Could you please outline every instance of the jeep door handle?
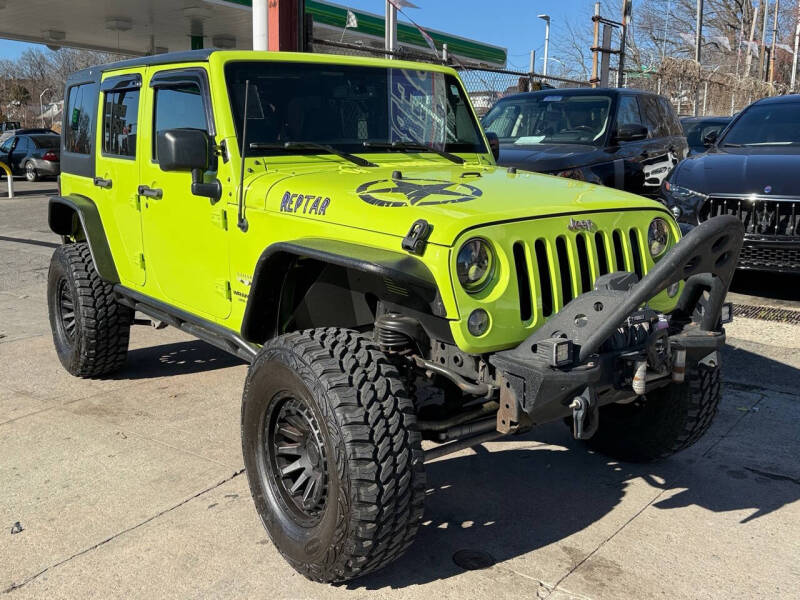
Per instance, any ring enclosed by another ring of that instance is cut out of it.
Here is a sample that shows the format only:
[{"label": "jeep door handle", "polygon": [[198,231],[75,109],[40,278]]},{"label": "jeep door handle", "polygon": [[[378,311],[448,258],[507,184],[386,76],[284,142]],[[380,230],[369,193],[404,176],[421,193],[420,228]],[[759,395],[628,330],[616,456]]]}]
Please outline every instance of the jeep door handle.
[{"label": "jeep door handle", "polygon": [[112,180],[99,177],[94,177],[93,181],[94,185],[101,188],[108,189],[112,188]]},{"label": "jeep door handle", "polygon": [[156,188],[151,188],[145,185],[139,185],[138,188],[138,195],[150,198],[157,199],[161,199],[163,195],[162,189]]}]

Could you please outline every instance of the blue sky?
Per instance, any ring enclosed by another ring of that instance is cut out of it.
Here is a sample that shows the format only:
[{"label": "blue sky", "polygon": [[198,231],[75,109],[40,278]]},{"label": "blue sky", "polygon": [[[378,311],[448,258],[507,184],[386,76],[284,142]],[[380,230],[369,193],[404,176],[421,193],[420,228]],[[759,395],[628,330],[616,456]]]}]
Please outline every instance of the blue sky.
[{"label": "blue sky", "polygon": [[[411,0],[419,9],[404,9],[406,13],[420,25],[508,48],[509,66],[528,71],[530,49],[537,51],[537,70],[541,69],[542,63],[545,23],[536,16],[543,13],[551,15],[551,47],[567,19],[574,24],[580,24],[588,29],[592,27],[591,17],[595,0]],[[338,3],[382,14],[384,10],[384,0],[332,0]],[[621,5],[620,0],[604,0],[602,4],[606,16],[616,19]],[[400,20],[406,20],[401,14]]]},{"label": "blue sky", "polygon": [[[527,70],[530,49],[537,50],[538,63],[537,70],[541,68],[544,33],[544,22],[537,18],[537,14],[546,13],[552,17],[551,44],[555,40],[567,19],[588,29],[591,25],[590,18],[595,0],[412,0],[420,9],[406,9],[407,14],[421,25],[509,48],[509,66]],[[335,2],[376,13],[383,14],[384,0],[334,0]],[[0,39],[0,58],[16,58],[29,44]],[[603,0],[605,15],[616,18],[620,2],[616,0]]]}]

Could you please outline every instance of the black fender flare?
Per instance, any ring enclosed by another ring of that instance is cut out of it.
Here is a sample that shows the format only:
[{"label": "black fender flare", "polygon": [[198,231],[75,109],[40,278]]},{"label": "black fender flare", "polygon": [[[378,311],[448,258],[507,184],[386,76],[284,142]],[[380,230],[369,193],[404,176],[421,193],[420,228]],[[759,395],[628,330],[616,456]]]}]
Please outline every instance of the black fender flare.
[{"label": "black fender flare", "polygon": [[261,344],[277,334],[277,316],[284,280],[297,260],[310,259],[326,265],[335,265],[360,275],[359,280],[360,291],[368,291],[380,299],[438,317],[445,317],[445,309],[433,275],[426,265],[419,258],[405,253],[365,246],[349,242],[316,238],[305,238],[290,242],[281,242],[270,245],[262,252],[255,267],[241,328],[241,336],[247,341]]},{"label": "black fender flare", "polygon": [[99,212],[96,205],[90,198],[75,194],[64,196],[54,196],[50,198],[48,209],[48,223],[51,230],[55,233],[62,236],[74,236],[82,231],[88,243],[95,266],[101,278],[111,283],[119,283],[120,281]]}]

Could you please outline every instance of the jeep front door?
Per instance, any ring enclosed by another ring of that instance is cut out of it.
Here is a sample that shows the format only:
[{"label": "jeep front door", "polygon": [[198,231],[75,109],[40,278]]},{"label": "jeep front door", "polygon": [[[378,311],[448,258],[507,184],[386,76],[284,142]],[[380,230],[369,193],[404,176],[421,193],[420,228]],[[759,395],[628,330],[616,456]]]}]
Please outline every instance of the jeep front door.
[{"label": "jeep front door", "polygon": [[[227,221],[224,202],[213,203],[206,197],[195,196],[191,192],[192,175],[188,172],[162,171],[158,162],[156,140],[159,132],[179,128],[191,128],[205,131],[214,139],[215,129],[207,75],[203,67],[179,69],[148,69],[146,104],[148,143],[144,151],[148,158],[140,161],[139,193],[141,202],[146,266],[148,277],[146,291],[157,298],[209,319],[225,319],[231,311],[231,291],[229,279]],[[204,178],[215,177],[215,173],[206,173]]]}]

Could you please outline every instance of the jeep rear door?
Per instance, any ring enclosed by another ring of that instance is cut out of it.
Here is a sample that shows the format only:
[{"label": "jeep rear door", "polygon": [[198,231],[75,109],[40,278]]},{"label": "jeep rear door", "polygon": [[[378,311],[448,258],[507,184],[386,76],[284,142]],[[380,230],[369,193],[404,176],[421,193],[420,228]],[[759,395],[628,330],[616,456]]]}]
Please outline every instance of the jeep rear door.
[{"label": "jeep rear door", "polygon": [[[192,175],[186,171],[162,172],[158,160],[156,142],[158,133],[171,129],[190,128],[206,131],[214,140],[215,128],[208,78],[205,68],[200,65],[183,68],[149,67],[146,74],[145,109],[142,130],[147,132],[139,174],[139,190],[142,213],[145,261],[148,278],[146,293],[205,318],[220,320],[227,317],[231,310],[227,216],[224,202],[212,202],[206,197],[191,194]],[[216,165],[212,165],[212,170],[204,174],[204,179],[215,178]]]},{"label": "jeep rear door", "polygon": [[140,206],[137,190],[139,179],[138,159],[143,159],[139,133],[139,125],[142,116],[141,103],[142,72],[130,71],[123,73],[115,72],[103,78],[100,88],[100,120],[97,126],[100,130],[94,181],[95,190],[93,197],[104,217],[104,224],[113,247],[122,251],[115,253],[115,263],[122,283],[128,285],[143,286],[146,278],[143,247]]}]

